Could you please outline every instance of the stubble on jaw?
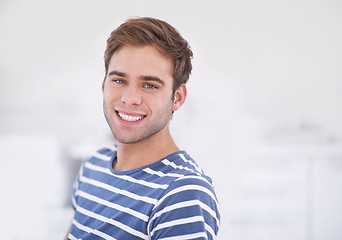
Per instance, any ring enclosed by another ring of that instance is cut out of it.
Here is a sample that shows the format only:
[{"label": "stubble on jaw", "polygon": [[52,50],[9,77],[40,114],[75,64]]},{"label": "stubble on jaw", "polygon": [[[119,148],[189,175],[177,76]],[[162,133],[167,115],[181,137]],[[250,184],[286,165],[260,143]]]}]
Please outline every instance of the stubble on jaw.
[{"label": "stubble on jaw", "polygon": [[172,106],[173,106],[174,94],[172,94],[168,103],[168,105],[163,108],[161,112],[158,112],[159,119],[155,118],[154,123],[150,123],[134,135],[129,138],[131,139],[126,139],[122,136],[121,131],[116,129],[111,122],[111,119],[117,117],[115,111],[107,109],[107,105],[105,100],[103,100],[103,109],[106,120],[108,124],[115,139],[119,142],[123,144],[133,144],[138,143],[147,139],[155,135],[167,127],[168,124],[171,120],[173,115]]}]

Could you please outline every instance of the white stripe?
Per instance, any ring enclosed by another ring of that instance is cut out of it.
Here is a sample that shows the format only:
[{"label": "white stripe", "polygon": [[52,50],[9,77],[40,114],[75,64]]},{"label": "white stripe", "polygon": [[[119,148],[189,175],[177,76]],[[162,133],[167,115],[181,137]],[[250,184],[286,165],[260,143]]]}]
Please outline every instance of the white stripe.
[{"label": "white stripe", "polygon": [[87,199],[100,204],[107,206],[107,207],[115,209],[119,211],[124,212],[142,220],[146,222],[148,221],[149,216],[143,214],[132,209],[128,208],[122,206],[105,200],[79,190],[77,193],[80,196]]},{"label": "white stripe", "polygon": [[95,229],[96,230],[94,230],[79,223],[75,220],[73,220],[73,224],[79,229],[89,233],[92,233],[103,238],[107,240],[116,240],[116,239],[106,234]]},{"label": "white stripe", "polygon": [[108,161],[112,160],[111,159],[111,156],[109,156],[102,154],[98,152],[94,152],[92,155],[92,156],[101,160]]},{"label": "white stripe", "polygon": [[90,228],[81,224],[74,219],[72,222],[72,224],[73,224],[79,229],[85,232],[86,232],[90,233],[93,229]]},{"label": "white stripe", "polygon": [[87,183],[101,188],[105,189],[114,193],[117,193],[133,199],[136,200],[143,201],[147,203],[154,204],[156,204],[157,200],[149,197],[143,196],[138,195],[125,190],[123,190],[101,182],[87,178],[88,177],[81,176],[80,179],[81,182]]},{"label": "white stripe", "polygon": [[213,187],[212,183],[209,182],[206,178],[202,176],[192,175],[188,175],[186,176],[185,176],[181,178],[176,179],[175,181],[179,181],[185,179],[195,179],[200,180],[205,182],[211,186]]},{"label": "white stripe", "polygon": [[71,222],[77,227],[77,228],[82,230],[83,231],[88,233],[92,233],[103,238],[107,240],[115,240],[117,239],[110,236],[109,235],[99,231],[95,229],[95,230],[85,226],[81,224],[75,220]]},{"label": "white stripe", "polygon": [[[76,201],[74,196],[72,196],[71,200],[72,202],[72,204],[76,209],[78,205]],[[76,197],[76,194],[75,195]]]},{"label": "white stripe", "polygon": [[176,209],[184,208],[197,205],[201,207],[202,209],[206,211],[216,220],[216,224],[220,226],[220,222],[215,211],[209,207],[209,206],[202,202],[198,200],[190,200],[192,201],[187,201],[174,204],[166,207],[160,211],[154,214],[150,221],[151,222],[156,218],[165,213],[168,212],[172,211]]},{"label": "white stripe", "polygon": [[182,154],[179,154],[180,157],[187,163],[188,163],[194,167],[198,172],[203,173],[202,169],[196,164],[192,161],[185,158],[186,157]]},{"label": "white stripe", "polygon": [[200,173],[198,173],[191,169],[187,167],[181,166],[183,165],[176,165],[175,163],[168,161],[170,160],[165,159],[161,161],[163,162],[162,163],[166,165],[170,166],[176,169],[180,169],[184,170],[183,169],[194,173],[198,175]]},{"label": "white stripe", "polygon": [[145,239],[147,239],[148,236],[143,233],[132,228],[122,223],[117,221],[103,216],[87,210],[81,207],[80,206],[77,210],[81,213],[90,217],[94,218],[103,222],[109,223],[135,236]]},{"label": "white stripe", "polygon": [[118,240],[104,233],[97,230],[94,230],[92,233],[103,238],[107,240]]},{"label": "white stripe", "polygon": [[181,174],[172,173],[168,173],[166,174],[160,171],[156,171],[149,168],[144,168],[143,171],[152,175],[156,175],[160,177],[173,177],[177,178],[185,176]]},{"label": "white stripe", "polygon": [[208,189],[202,186],[198,185],[185,185],[172,190],[162,197],[158,202],[153,208],[154,210],[162,201],[163,203],[164,199],[170,196],[183,191],[194,190],[202,191],[203,192],[209,195],[213,200],[218,207],[218,204],[216,200],[215,195]]},{"label": "white stripe", "polygon": [[68,239],[70,238],[72,240],[80,240],[75,237],[70,233],[69,232]]},{"label": "white stripe", "polygon": [[183,225],[196,222],[204,222],[204,220],[203,216],[193,216],[195,217],[184,218],[171,221],[162,223],[158,225],[152,230],[150,235],[153,236],[155,232],[161,229],[171,227],[178,225]]},{"label": "white stripe", "polygon": [[114,152],[115,151],[117,150],[117,147],[113,145],[107,145],[105,148],[110,150]]},{"label": "white stripe", "polygon": [[159,239],[160,240],[189,240],[198,238],[203,237],[206,239],[207,239],[207,234],[203,232],[200,233],[190,234],[179,236],[170,237]]},{"label": "white stripe", "polygon": [[104,168],[93,164],[89,162],[86,162],[85,165],[86,168],[97,171],[109,174],[111,173],[109,169],[108,168]]},{"label": "white stripe", "polygon": [[[176,181],[178,181],[184,179],[198,179],[204,181],[214,188],[214,187],[206,178],[199,176],[192,176],[188,175],[190,176],[185,176],[182,178],[177,179]],[[215,202],[217,209],[218,212],[220,212],[220,205],[218,204],[217,199],[214,193],[213,195],[212,192],[210,195]],[[215,215],[216,217],[216,214]]]},{"label": "white stripe", "polygon": [[205,222],[205,227],[206,231],[208,231],[211,235],[213,239],[217,236],[216,235],[214,231],[211,226],[206,223]]},{"label": "white stripe", "polygon": [[163,189],[165,189],[169,186],[166,184],[158,184],[142,180],[138,180],[132,177],[125,175],[120,175],[114,174],[107,168],[101,167],[88,162],[86,162],[85,167],[87,167],[89,169],[105,173],[116,177],[124,180],[142,185],[152,188],[156,189],[158,188]]}]

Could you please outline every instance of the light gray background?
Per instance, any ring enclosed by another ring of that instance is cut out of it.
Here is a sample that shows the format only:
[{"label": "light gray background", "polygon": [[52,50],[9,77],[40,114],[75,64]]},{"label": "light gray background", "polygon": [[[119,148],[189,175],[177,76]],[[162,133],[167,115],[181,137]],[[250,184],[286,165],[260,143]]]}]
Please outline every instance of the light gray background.
[{"label": "light gray background", "polygon": [[103,55],[106,39],[112,30],[131,16],[149,16],[162,19],[175,26],[189,42],[194,52],[193,71],[188,86],[188,98],[186,104],[175,115],[171,125],[173,136],[180,147],[188,151],[214,181],[221,204],[222,218],[220,240],[264,239],[333,240],[342,238],[341,222],[342,218],[342,46],[342,3],[338,1],[297,0],[283,1],[252,0],[232,1],[143,1],[85,1],[1,0],[0,5],[0,166],[1,197],[0,201],[1,239],[62,239],[71,220],[72,213],[69,202],[70,185],[81,160],[99,147],[111,142],[110,132],[103,117],[101,85],[104,76]]}]

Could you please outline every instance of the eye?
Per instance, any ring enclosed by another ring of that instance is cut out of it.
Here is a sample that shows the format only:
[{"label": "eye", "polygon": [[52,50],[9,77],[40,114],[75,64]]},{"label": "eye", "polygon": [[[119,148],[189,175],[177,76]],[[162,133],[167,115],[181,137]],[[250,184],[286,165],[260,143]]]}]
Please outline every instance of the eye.
[{"label": "eye", "polygon": [[114,79],[111,81],[117,84],[125,84],[125,81],[121,79]]},{"label": "eye", "polygon": [[144,83],[143,87],[149,89],[157,89],[158,87],[152,84],[147,84],[149,83],[145,84]]}]

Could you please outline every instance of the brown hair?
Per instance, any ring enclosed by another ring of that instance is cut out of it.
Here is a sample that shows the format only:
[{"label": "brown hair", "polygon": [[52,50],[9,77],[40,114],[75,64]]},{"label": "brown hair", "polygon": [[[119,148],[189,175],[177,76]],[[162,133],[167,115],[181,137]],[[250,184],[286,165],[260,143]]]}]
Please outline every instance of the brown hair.
[{"label": "brown hair", "polygon": [[174,66],[173,79],[173,93],[182,84],[187,82],[192,69],[191,59],[193,54],[188,43],[179,33],[174,27],[164,21],[152,18],[133,18],[128,20],[113,31],[108,39],[104,57],[106,74],[107,76],[109,62],[115,51],[122,46],[127,45],[153,45],[164,54],[170,57],[173,61]]}]

